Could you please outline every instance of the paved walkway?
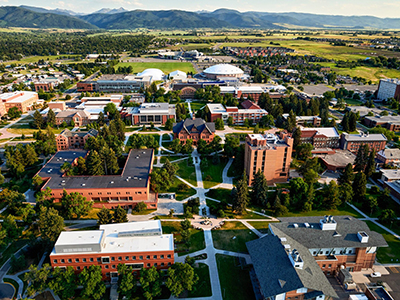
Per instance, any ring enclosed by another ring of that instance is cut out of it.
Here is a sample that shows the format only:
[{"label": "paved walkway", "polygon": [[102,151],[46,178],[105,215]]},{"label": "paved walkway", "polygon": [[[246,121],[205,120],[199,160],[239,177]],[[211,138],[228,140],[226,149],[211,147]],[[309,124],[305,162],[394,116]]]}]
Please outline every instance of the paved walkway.
[{"label": "paved walkway", "polygon": [[233,177],[229,177],[227,174],[229,169],[231,166],[233,162],[233,158],[230,158],[228,162],[223,171],[222,178],[223,176],[223,182],[211,188],[212,189],[221,188],[228,189],[232,189],[233,187]]}]

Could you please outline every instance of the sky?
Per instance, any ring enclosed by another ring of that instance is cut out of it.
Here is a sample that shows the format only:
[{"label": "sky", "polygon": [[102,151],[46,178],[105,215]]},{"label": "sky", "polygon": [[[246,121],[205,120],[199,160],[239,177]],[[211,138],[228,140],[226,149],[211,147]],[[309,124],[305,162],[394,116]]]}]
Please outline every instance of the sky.
[{"label": "sky", "polygon": [[380,17],[398,18],[400,9],[400,0],[296,0],[250,0],[246,1],[240,0],[202,0],[198,1],[176,0],[0,0],[0,5],[6,6],[11,5],[19,6],[24,5],[36,6],[51,9],[59,8],[72,10],[77,12],[90,13],[103,8],[117,8],[122,7],[128,10],[142,9],[147,10],[157,10],[176,9],[192,11],[206,10],[211,11],[220,8],[227,8],[242,11],[285,12],[300,12],[335,15],[370,15]]}]

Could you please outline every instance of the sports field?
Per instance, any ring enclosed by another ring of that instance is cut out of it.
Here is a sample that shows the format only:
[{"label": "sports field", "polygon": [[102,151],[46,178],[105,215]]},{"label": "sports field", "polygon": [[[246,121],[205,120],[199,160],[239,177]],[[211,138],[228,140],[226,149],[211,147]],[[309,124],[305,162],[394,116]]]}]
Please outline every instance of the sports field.
[{"label": "sports field", "polygon": [[178,70],[185,72],[185,73],[190,72],[196,73],[196,72],[192,64],[188,62],[134,62],[123,62],[116,65],[115,68],[117,68],[121,66],[126,67],[131,65],[133,69],[133,73],[137,73],[141,72],[146,69],[151,68],[156,68],[162,70],[165,74],[169,74],[173,71]]}]

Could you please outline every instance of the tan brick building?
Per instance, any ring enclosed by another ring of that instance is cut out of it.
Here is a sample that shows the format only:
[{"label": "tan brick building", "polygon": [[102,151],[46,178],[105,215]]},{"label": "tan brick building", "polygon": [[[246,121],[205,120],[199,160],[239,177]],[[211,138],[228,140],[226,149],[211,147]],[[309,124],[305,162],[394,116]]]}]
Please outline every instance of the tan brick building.
[{"label": "tan brick building", "polygon": [[0,94],[0,99],[4,106],[5,111],[8,112],[9,109],[13,107],[17,107],[20,111],[24,113],[30,110],[30,106],[35,103],[39,101],[38,94],[35,92],[23,91],[16,91],[16,92]]},{"label": "tan brick building", "polygon": [[63,150],[76,149],[84,149],[84,146],[87,141],[90,137],[95,137],[98,135],[98,131],[94,129],[92,129],[88,131],[75,131],[73,132],[68,129],[64,129],[56,138],[57,151]]},{"label": "tan brick building", "polygon": [[249,180],[249,186],[252,183],[254,176],[259,169],[264,173],[268,184],[283,182],[287,181],[289,177],[291,159],[293,147],[293,139],[286,134],[282,133],[279,136],[274,134],[248,134],[246,138],[245,149],[245,163],[244,161],[245,170]]}]

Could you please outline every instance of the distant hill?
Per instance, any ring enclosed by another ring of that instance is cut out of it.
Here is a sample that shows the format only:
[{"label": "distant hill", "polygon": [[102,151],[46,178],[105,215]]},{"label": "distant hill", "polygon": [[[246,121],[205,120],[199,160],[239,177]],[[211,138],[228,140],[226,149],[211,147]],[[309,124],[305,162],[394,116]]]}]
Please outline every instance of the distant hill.
[{"label": "distant hill", "polygon": [[97,27],[103,29],[134,29],[138,28],[161,29],[182,29],[211,28],[215,29],[228,28],[278,29],[296,26],[306,27],[344,29],[400,29],[400,18],[381,18],[370,16],[355,16],[323,15],[291,12],[281,13],[258,12],[254,11],[244,12],[222,8],[212,12],[204,11],[193,12],[178,10],[153,11],[141,10],[128,11],[121,7],[117,9],[104,8],[91,14],[82,14],[67,10],[58,9],[50,10],[44,8],[29,6],[23,6],[17,7],[8,6],[0,8],[0,27],[22,27],[45,28],[53,27],[58,28],[68,28],[72,29],[81,28],[89,29]]},{"label": "distant hill", "polygon": [[129,11],[127,10],[122,7],[121,7],[117,9],[104,8],[97,11],[92,14],[113,14],[125,12]]},{"label": "distant hill", "polygon": [[7,6],[5,7],[0,7],[0,27],[16,27],[39,28],[53,28],[76,29],[95,29],[95,26],[75,17],[50,13],[41,13],[19,7]]},{"label": "distant hill", "polygon": [[155,11],[135,10],[122,13],[112,14],[92,14],[79,17],[82,19],[100,28],[107,29],[124,29],[147,28],[153,29],[166,28],[182,29],[205,28],[214,28],[233,27],[228,23],[223,20],[219,20],[210,15],[196,14],[198,13],[177,10]]}]

